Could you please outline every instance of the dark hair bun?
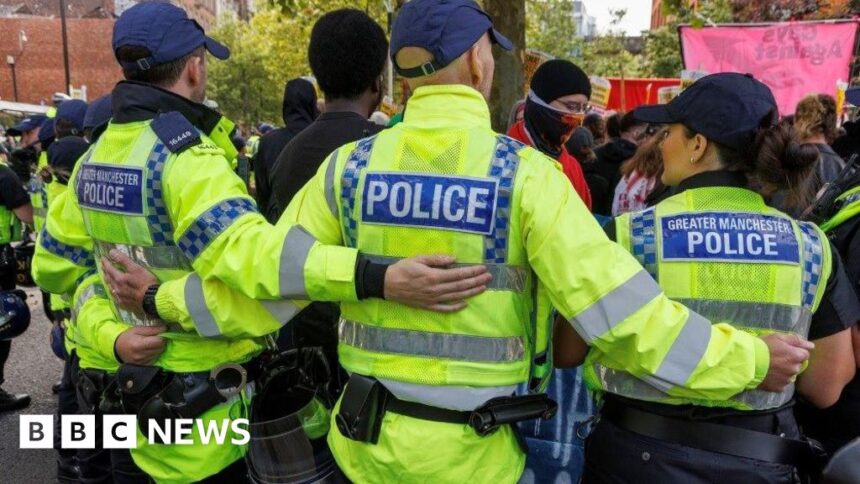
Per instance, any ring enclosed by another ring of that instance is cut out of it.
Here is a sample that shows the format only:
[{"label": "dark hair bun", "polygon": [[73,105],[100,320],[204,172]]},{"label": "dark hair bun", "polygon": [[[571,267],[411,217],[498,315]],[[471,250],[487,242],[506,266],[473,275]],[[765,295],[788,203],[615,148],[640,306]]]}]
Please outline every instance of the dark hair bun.
[{"label": "dark hair bun", "polygon": [[796,142],[790,127],[785,125],[780,125],[761,130],[756,138],[756,168],[755,173],[759,181],[778,189],[797,190],[811,174],[819,157],[818,149],[812,144],[800,144]]}]

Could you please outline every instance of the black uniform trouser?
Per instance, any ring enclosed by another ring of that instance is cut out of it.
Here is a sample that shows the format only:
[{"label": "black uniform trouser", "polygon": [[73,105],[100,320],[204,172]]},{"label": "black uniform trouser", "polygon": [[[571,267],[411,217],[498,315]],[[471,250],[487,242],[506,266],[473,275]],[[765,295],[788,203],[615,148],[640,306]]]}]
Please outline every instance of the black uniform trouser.
[{"label": "black uniform trouser", "polygon": [[219,472],[198,482],[198,484],[240,484],[249,483],[248,472],[247,466],[244,459],[240,458],[232,464]]},{"label": "black uniform trouser", "polygon": [[[0,257],[3,261],[0,270],[0,290],[7,291],[14,290],[16,286],[16,267],[14,253],[14,249],[8,244],[2,244],[0,250],[4,253]],[[0,341],[0,387],[4,382],[4,368],[9,356],[11,348],[11,340]]]},{"label": "black uniform trouser", "polygon": [[[78,452],[78,460],[80,468],[80,483],[85,484],[148,484],[151,479],[133,462],[129,449],[103,449],[103,420],[104,412],[99,408],[101,395],[104,391],[104,386],[107,382],[107,378],[94,381],[97,385],[93,394],[87,395],[83,389],[82,383],[78,383],[76,390],[78,405],[81,413],[95,415],[95,449],[83,449]],[[80,375],[87,370],[78,368],[76,374],[77,378],[84,378]]]},{"label": "black uniform trouser", "polygon": [[75,388],[75,378],[72,376],[77,374],[78,363],[76,355],[73,351],[71,355],[66,355],[58,395],[58,403],[56,413],[54,420],[54,448],[58,454],[58,460],[60,464],[65,466],[74,465],[74,460],[79,451],[76,449],[62,449],[61,442],[62,415],[70,415],[79,413]]},{"label": "black uniform trouser", "polygon": [[688,484],[725,482],[751,484],[794,483],[798,482],[794,466],[766,462],[696,449],[677,444],[648,437],[621,428],[606,419],[600,419],[585,442],[585,466],[582,483],[586,484],[623,483],[633,482],[646,484],[681,483]]}]

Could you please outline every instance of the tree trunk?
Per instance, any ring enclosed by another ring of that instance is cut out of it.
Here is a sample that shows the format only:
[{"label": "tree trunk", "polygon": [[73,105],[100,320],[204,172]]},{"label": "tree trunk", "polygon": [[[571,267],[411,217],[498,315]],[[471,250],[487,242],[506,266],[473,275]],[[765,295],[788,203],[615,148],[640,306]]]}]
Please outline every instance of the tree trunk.
[{"label": "tree trunk", "polygon": [[525,0],[483,0],[482,4],[486,12],[492,17],[495,28],[513,42],[514,48],[510,53],[494,45],[495,63],[495,69],[494,82],[491,95],[490,106],[493,128],[498,132],[506,132],[509,114],[513,104],[523,98],[523,53],[525,45]]}]

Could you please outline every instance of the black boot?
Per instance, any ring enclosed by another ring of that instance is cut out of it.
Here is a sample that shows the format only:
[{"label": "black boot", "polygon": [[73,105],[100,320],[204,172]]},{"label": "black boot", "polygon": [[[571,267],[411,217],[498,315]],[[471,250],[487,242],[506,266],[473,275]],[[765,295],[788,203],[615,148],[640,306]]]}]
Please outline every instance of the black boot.
[{"label": "black boot", "polygon": [[61,484],[74,484],[80,482],[80,469],[75,458],[69,459],[58,459],[57,464],[57,481]]},{"label": "black boot", "polygon": [[26,394],[11,394],[0,388],[0,412],[17,410],[25,408],[30,404],[31,400],[30,396]]}]

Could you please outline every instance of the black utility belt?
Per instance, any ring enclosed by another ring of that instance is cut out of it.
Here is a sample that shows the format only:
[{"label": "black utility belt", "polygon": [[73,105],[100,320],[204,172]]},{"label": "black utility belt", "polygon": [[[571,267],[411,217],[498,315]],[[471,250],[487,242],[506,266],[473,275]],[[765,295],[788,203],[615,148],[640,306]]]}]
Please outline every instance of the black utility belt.
[{"label": "black utility belt", "polygon": [[493,398],[474,411],[456,411],[398,399],[375,378],[352,374],[345,388],[336,419],[336,424],[341,434],[350,439],[362,442],[377,444],[383,417],[387,411],[419,419],[455,424],[466,424],[471,426],[479,436],[487,436],[498,430],[501,426],[539,418],[549,421],[557,412],[557,403],[544,394]]},{"label": "black utility belt", "polygon": [[225,402],[240,394],[248,382],[257,378],[259,365],[256,360],[243,364],[226,363],[205,372],[174,373],[157,367],[125,364],[120,367],[116,375],[116,384],[120,396],[122,409],[125,413],[137,415],[139,424],[144,435],[150,419],[162,422],[168,419],[187,418],[196,418],[215,406]]},{"label": "black utility belt", "polygon": [[701,450],[778,464],[790,465],[806,470],[819,470],[826,460],[826,456],[820,445],[813,441],[789,439],[772,434],[721,424],[667,417],[638,409],[625,405],[607,405],[601,412],[601,417],[626,430],[649,437]]},{"label": "black utility belt", "polygon": [[[112,400],[107,396],[110,394],[114,396],[116,387],[114,375],[103,370],[84,368],[79,368],[76,377],[76,386],[77,392],[80,398],[78,403],[84,406],[81,410],[85,413],[95,413],[97,409],[102,413],[110,414],[115,413],[120,413],[121,409],[118,397]],[[106,391],[110,388],[112,392]]]}]

